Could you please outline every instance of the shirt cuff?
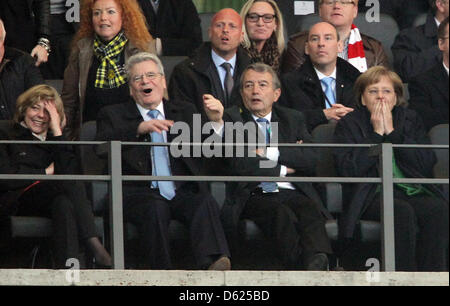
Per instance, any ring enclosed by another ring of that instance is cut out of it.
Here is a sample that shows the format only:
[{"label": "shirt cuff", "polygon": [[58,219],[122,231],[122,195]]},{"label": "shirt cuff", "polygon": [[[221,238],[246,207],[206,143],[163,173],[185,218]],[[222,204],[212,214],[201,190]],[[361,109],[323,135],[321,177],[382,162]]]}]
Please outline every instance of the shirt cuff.
[{"label": "shirt cuff", "polygon": [[282,165],[281,164],[280,171],[280,177],[286,177],[287,173],[287,167]]},{"label": "shirt cuff", "polygon": [[277,162],[278,162],[279,156],[279,151],[277,147],[267,147],[266,154],[266,158],[272,161]]},{"label": "shirt cuff", "polygon": [[220,136],[222,137],[223,136],[224,124],[212,121],[210,122],[213,128],[215,133]]}]

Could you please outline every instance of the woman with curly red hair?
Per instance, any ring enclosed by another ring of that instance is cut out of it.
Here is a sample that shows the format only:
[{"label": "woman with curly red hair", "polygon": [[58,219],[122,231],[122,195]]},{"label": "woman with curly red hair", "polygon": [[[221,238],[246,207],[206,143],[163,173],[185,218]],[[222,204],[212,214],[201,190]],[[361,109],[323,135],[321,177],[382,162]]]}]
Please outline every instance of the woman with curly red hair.
[{"label": "woman with curly red hair", "polygon": [[138,3],[134,0],[83,0],[81,6],[81,18],[80,27],[74,39],[72,52],[64,76],[64,82],[62,94],[67,120],[67,130],[69,138],[77,140],[82,122],[96,120],[96,115],[102,107],[127,101],[129,97],[129,91],[124,68],[125,63],[130,56],[141,51],[156,53],[156,43],[147,30],[145,19]]}]

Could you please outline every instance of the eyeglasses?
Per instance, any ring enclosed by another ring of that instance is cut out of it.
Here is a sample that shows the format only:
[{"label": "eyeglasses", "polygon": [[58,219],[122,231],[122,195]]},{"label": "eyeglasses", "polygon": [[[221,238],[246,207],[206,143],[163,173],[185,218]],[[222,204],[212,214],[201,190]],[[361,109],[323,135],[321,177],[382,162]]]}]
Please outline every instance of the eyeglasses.
[{"label": "eyeglasses", "polygon": [[328,6],[332,6],[339,2],[341,5],[346,6],[355,5],[355,2],[351,0],[324,0],[320,3],[323,4],[324,4]]},{"label": "eyeglasses", "polygon": [[271,23],[276,17],[276,15],[268,14],[260,15],[256,13],[248,13],[246,17],[250,22],[254,23],[258,22],[261,17],[263,21],[265,23]]},{"label": "eyeglasses", "polygon": [[138,83],[142,81],[144,77],[144,76],[150,80],[154,80],[163,75],[160,73],[148,72],[146,73],[138,76],[134,76],[132,79],[132,80],[134,83]]}]

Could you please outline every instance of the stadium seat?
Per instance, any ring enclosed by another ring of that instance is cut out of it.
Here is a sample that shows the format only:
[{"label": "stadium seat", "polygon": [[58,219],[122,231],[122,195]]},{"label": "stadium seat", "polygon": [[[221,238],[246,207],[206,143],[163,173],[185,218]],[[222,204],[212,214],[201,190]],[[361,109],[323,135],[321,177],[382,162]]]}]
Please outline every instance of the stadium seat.
[{"label": "stadium seat", "polygon": [[63,79],[47,79],[49,80],[44,80],[45,84],[46,84],[55,88],[60,95],[61,95],[63,86]]},{"label": "stadium seat", "polygon": [[200,13],[199,16],[201,20],[202,37],[204,42],[206,42],[210,41],[209,35],[208,34],[208,30],[210,26],[211,21],[215,13]]},{"label": "stadium seat", "polygon": [[[434,178],[449,178],[449,154],[448,149],[435,149],[435,154],[437,158],[437,162],[434,167],[433,172]],[[430,138],[432,144],[437,145],[449,145],[449,124],[441,124],[436,126],[435,126],[430,130],[428,134]],[[449,186],[447,183],[443,188],[445,193],[448,198],[449,192]]]},{"label": "stadium seat", "polygon": [[427,15],[429,14],[425,13],[421,13],[423,14],[418,15],[415,19],[413,23],[413,27],[417,27],[425,24],[426,23]]},{"label": "stadium seat", "polygon": [[[360,29],[361,33],[372,37],[376,39],[382,43],[384,50],[388,56],[392,68],[393,62],[393,57],[391,47],[394,42],[395,38],[399,32],[399,28],[395,20],[392,16],[385,14],[380,14],[380,22],[368,22],[365,13],[359,13],[354,22],[356,26]],[[303,17],[301,21],[299,31],[307,31],[310,27],[316,23],[320,22],[321,20],[318,14],[310,14]]]},{"label": "stadium seat", "polygon": [[169,82],[174,67],[189,57],[185,56],[162,56],[161,59],[162,63],[164,68],[166,81]]}]

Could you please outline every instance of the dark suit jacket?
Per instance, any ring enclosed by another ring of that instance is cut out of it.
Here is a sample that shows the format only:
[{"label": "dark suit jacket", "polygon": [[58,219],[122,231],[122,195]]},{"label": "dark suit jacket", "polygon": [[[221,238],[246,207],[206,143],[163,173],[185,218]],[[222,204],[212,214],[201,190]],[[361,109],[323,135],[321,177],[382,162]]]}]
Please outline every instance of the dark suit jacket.
[{"label": "dark suit jacket", "polygon": [[[401,107],[394,107],[393,112],[394,131],[389,136],[381,136],[374,132],[370,119],[370,113],[366,107],[361,107],[341,119],[336,126],[335,135],[336,143],[355,144],[379,144],[385,142],[396,144],[429,144],[429,140],[424,126],[421,119],[415,111]],[[344,207],[340,222],[339,230],[342,238],[352,238],[357,224],[363,214],[376,195],[377,184],[360,183],[362,184],[345,184],[344,189]],[[379,156],[369,156],[369,148],[341,148],[335,150],[335,158],[338,175],[345,177],[380,177],[379,166]],[[420,149],[408,149],[394,148],[395,159],[398,166],[407,178],[432,178],[432,170],[437,158],[432,150]],[[446,198],[441,189],[434,185],[426,185],[435,195]]]},{"label": "dark suit jacket", "polygon": [[194,50],[199,47],[202,42],[202,37],[201,22],[195,6],[191,0],[160,0],[157,13],[155,14],[153,7],[149,0],[138,0],[141,7],[146,18],[150,34],[155,38],[160,38],[162,42],[163,56],[190,56]]},{"label": "dark suit jacket", "polygon": [[414,109],[421,115],[424,120],[425,125],[428,131],[434,126],[440,124],[449,123],[449,76],[441,62],[434,67],[426,72],[419,75],[411,80],[409,84],[410,100],[409,99],[410,108]]},{"label": "dark suit jacket", "polygon": [[[293,148],[279,147],[280,154],[277,165],[272,168],[260,168],[260,162],[268,159],[257,157],[250,157],[246,153],[244,157],[234,157],[226,160],[233,175],[244,176],[267,176],[280,177],[281,164],[296,170],[295,176],[314,176],[317,155],[315,149],[311,148]],[[272,122],[278,122],[278,143],[295,143],[301,139],[304,143],[312,142],[311,137],[307,130],[303,114],[294,110],[274,105],[272,113]],[[231,182],[227,184],[227,194],[225,203],[222,210],[223,216],[223,223],[226,231],[233,233],[237,229],[237,224],[243,209],[252,192],[260,184],[257,182]],[[249,122],[257,125],[250,113],[247,109],[234,106],[225,111],[224,118],[224,122],[241,122],[245,124]],[[308,197],[316,202],[322,212],[327,217],[331,217],[323,206],[321,198],[311,183],[293,183],[294,186]],[[246,133],[243,137],[248,144],[248,136]],[[225,130],[224,133],[229,133],[229,130]],[[236,134],[234,139],[237,139]]]},{"label": "dark suit jacket", "polygon": [[[124,142],[151,142],[151,135],[137,135],[137,129],[140,123],[144,121],[133,99],[129,101],[121,104],[104,107],[99,113],[97,121],[97,131],[96,140],[109,141],[116,140]],[[150,146],[124,146],[122,149],[122,171],[124,175],[151,175],[152,169]],[[194,108],[190,103],[177,104],[163,100],[165,116],[167,120],[179,121],[187,123],[192,132]],[[199,158],[184,157],[174,158],[169,153],[171,170],[173,175],[203,175],[201,159]],[[128,182],[123,185],[144,186],[150,186],[150,182]],[[167,141],[170,142],[179,135],[175,135],[167,133]],[[203,191],[207,190],[205,183],[200,183],[195,185]],[[177,188],[184,186],[185,182],[175,182]],[[96,152],[102,157],[104,154],[100,150]],[[193,186],[194,184],[189,184],[189,186]]]},{"label": "dark suit jacket", "polygon": [[[282,73],[287,73],[299,69],[304,63],[307,56],[305,53],[305,46],[308,36],[309,31],[304,31],[291,36],[287,44],[287,49],[283,56],[283,61],[281,69]],[[362,41],[368,68],[379,65],[390,68],[389,60],[387,55],[383,48],[381,42],[371,37],[361,33]]]},{"label": "dark suit jacket", "polygon": [[[298,70],[288,73],[282,77],[282,95],[280,101],[281,105],[295,109],[304,113],[307,121],[309,131],[312,131],[317,125],[324,124],[328,122],[323,112],[325,108],[325,96],[320,82],[311,60],[308,56],[305,62]],[[357,69],[343,59],[337,58],[336,86],[336,102],[349,107],[355,107],[356,103],[353,91],[353,86],[360,73]]]},{"label": "dark suit jacket", "polygon": [[398,34],[391,48],[394,56],[394,67],[406,84],[411,78],[421,73],[426,71],[442,61],[442,54],[438,47],[437,26],[433,14],[429,13],[425,24],[414,28],[405,29]]},{"label": "dark suit jacket", "polygon": [[[0,140],[17,140],[36,141],[36,144],[10,144],[6,145],[2,144],[0,147],[0,173],[7,174],[34,174],[45,175],[45,169],[54,161],[55,174],[78,174],[80,170],[77,158],[73,147],[69,145],[46,145],[40,144],[39,140],[33,136],[29,129],[25,128],[19,124],[12,124],[0,132]],[[10,190],[15,190],[23,188],[31,184],[33,180],[26,181],[18,180],[0,180],[0,193]],[[55,137],[50,132],[47,137],[47,141],[62,141],[66,140],[64,136]]]},{"label": "dark suit jacket", "polygon": [[208,41],[199,48],[194,56],[186,60],[175,67],[172,73],[169,86],[169,98],[172,99],[189,102],[196,106],[198,112],[206,116],[203,109],[203,94],[210,94],[221,101],[225,107],[236,105],[240,105],[241,98],[239,91],[239,83],[240,77],[243,71],[250,63],[250,59],[241,47],[238,48],[236,66],[234,73],[234,87],[230,99],[226,103],[226,97],[216,68],[212,60],[211,53],[211,45]]},{"label": "dark suit jacket", "polygon": [[16,101],[20,94],[32,87],[39,84],[43,84],[44,80],[39,70],[34,63],[34,59],[28,54],[13,48],[5,47],[5,52],[3,60],[0,63],[0,120],[8,120],[12,119],[16,109]]},{"label": "dark suit jacket", "polygon": [[7,34],[6,39],[6,45],[25,51],[29,53],[37,43],[37,39],[41,37],[48,38],[50,37],[50,0],[2,0],[0,3],[0,17],[3,20]]}]

